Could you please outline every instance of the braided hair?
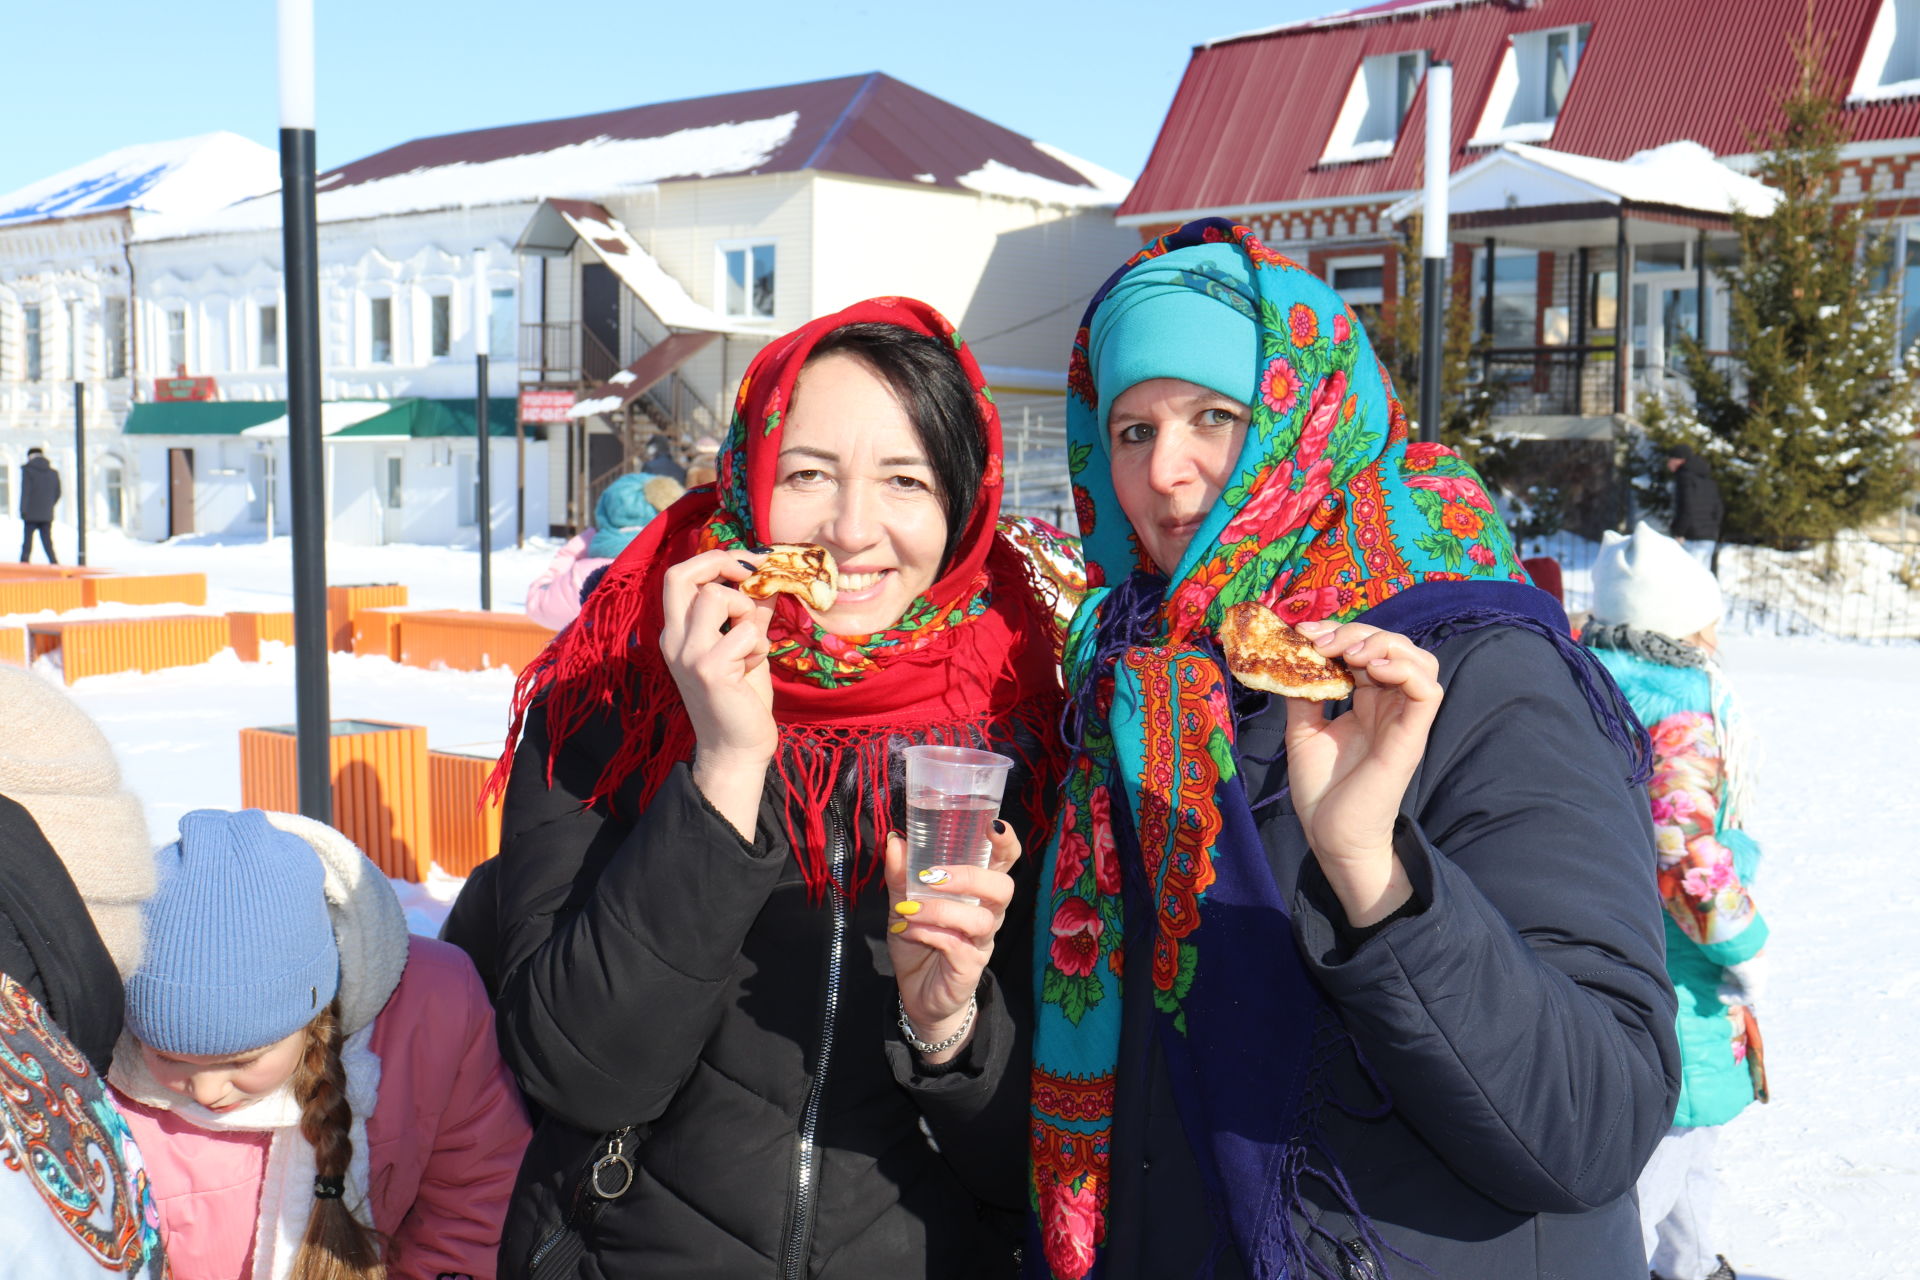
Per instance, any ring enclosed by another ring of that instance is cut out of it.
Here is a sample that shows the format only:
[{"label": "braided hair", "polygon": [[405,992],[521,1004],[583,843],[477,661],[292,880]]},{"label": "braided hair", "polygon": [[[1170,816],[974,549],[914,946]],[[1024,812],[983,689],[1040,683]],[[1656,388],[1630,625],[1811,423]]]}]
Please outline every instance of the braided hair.
[{"label": "braided hair", "polygon": [[352,1154],[351,1129],[352,1111],[347,1097],[338,999],[308,1025],[306,1050],[293,1078],[294,1091],[301,1108],[300,1133],[314,1148],[316,1160],[316,1196],[304,1237],[291,1265],[290,1280],[386,1280],[386,1268],[380,1257],[380,1235],[355,1217],[341,1194]]}]

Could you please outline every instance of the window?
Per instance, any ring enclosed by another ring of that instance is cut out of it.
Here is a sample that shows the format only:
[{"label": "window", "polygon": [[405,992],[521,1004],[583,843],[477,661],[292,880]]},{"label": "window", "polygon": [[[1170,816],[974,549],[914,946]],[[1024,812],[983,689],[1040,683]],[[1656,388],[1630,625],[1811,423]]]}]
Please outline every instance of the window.
[{"label": "window", "polygon": [[107,522],[110,527],[124,528],[126,523],[124,471],[121,461],[109,456],[101,462],[100,477]]},{"label": "window", "polygon": [[278,368],[281,363],[277,304],[263,304],[257,307],[258,367],[266,369]]},{"label": "window", "polygon": [[451,296],[442,294],[430,297],[430,354],[435,358],[449,356],[451,346]]},{"label": "window", "polygon": [[1549,138],[1574,80],[1590,34],[1590,24],[1515,34],[1496,72],[1494,83],[1470,145],[1493,145],[1503,142],[1543,141]]},{"label": "window", "polygon": [[[1532,347],[1536,342],[1536,309],[1538,278],[1538,255],[1532,251],[1518,250],[1513,251],[1497,250],[1494,261],[1492,345],[1497,348]],[[1482,247],[1473,254],[1472,295],[1477,328],[1484,324],[1486,292],[1486,251]]]},{"label": "window", "polygon": [[490,356],[494,361],[517,361],[517,311],[515,289],[506,288],[490,290],[489,337]]},{"label": "window", "polygon": [[392,300],[388,298],[369,299],[369,362],[373,364],[391,364],[393,359],[392,328]]},{"label": "window", "polygon": [[25,377],[28,382],[40,382],[43,378],[43,339],[41,306],[29,305],[22,308],[23,322],[23,341]]},{"label": "window", "polygon": [[85,377],[86,363],[82,354],[85,334],[83,305],[75,299],[67,303],[67,339],[66,350],[67,358],[66,377],[68,381],[77,381]]},{"label": "window", "polygon": [[106,299],[104,305],[104,329],[105,333],[104,376],[109,379],[125,378],[128,373],[128,299],[115,297]]},{"label": "window", "polygon": [[775,246],[771,242],[722,250],[723,267],[722,298],[724,315],[735,318],[771,319],[775,312]]},{"label": "window", "polygon": [[1363,325],[1371,330],[1377,323],[1384,298],[1385,258],[1380,255],[1334,259],[1328,265],[1328,282],[1360,319]]},{"label": "window", "polygon": [[477,526],[478,494],[477,453],[460,453],[455,455],[455,479],[457,524],[461,527]]},{"label": "window", "polygon": [[1365,58],[1356,72],[1320,162],[1333,163],[1381,157],[1390,154],[1426,66],[1427,53],[1416,51]]},{"label": "window", "polygon": [[184,308],[174,308],[165,312],[168,372],[185,377],[187,366],[186,341],[186,314]]},{"label": "window", "polygon": [[1872,101],[1920,94],[1920,0],[1882,0],[1849,96],[1850,101]]}]

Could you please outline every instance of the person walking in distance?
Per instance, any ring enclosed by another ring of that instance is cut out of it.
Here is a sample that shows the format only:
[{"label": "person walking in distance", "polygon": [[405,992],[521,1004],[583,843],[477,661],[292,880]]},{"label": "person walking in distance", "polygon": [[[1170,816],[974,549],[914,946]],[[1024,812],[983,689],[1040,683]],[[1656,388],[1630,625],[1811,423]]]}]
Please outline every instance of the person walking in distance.
[{"label": "person walking in distance", "polygon": [[50,530],[55,508],[61,496],[61,480],[39,447],[28,449],[28,458],[22,469],[20,512],[24,528],[20,563],[26,563],[29,559],[32,538],[37,530],[48,563],[58,563],[52,546]]},{"label": "person walking in distance", "polygon": [[1669,532],[1697,560],[1711,569],[1715,567],[1724,511],[1722,497],[1709,463],[1686,443],[1672,445],[1668,459],[1668,467],[1673,476],[1672,508]]}]

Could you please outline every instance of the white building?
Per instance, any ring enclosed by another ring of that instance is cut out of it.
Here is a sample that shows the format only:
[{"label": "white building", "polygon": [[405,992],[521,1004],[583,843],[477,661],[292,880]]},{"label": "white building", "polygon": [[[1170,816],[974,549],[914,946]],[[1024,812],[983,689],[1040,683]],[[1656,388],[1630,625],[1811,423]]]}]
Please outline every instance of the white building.
[{"label": "white building", "polygon": [[279,165],[274,152],[233,134],[218,133],[171,142],[125,148],[0,197],[0,507],[9,518],[17,512],[17,470],[30,447],[43,448],[66,482],[59,518],[66,523],[75,518],[75,386],[82,387],[86,413],[89,523],[127,526],[134,519],[133,489],[138,480],[119,430],[134,399],[133,366],[140,348],[132,328],[133,277],[128,251],[129,241],[150,218],[200,213],[276,187]]}]

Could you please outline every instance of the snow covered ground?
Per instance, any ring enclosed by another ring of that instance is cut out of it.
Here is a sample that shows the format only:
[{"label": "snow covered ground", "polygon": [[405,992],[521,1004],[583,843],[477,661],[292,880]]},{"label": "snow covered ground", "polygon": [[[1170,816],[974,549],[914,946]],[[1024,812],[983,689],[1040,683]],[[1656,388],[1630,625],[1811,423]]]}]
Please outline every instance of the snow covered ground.
[{"label": "snow covered ground", "polygon": [[[1860,645],[1734,634],[1726,639],[1726,660],[1761,752],[1755,831],[1767,853],[1755,893],[1773,928],[1771,985],[1760,1007],[1775,1102],[1748,1111],[1729,1127],[1723,1147],[1719,1245],[1747,1280],[1920,1275],[1920,934],[1907,915],[1920,904],[1914,868],[1920,848],[1920,787],[1912,778],[1916,729],[1920,729],[1920,644]],[[82,680],[72,690],[118,748],[128,785],[145,799],[155,839],[168,838],[187,809],[239,803],[237,730],[293,720],[293,654],[282,648],[258,664],[242,664],[228,654],[203,667]],[[435,747],[499,741],[512,678],[505,672],[427,672],[372,658],[335,655],[330,660],[334,712],[425,724]],[[193,539],[157,546],[95,536],[89,559],[131,571],[203,570],[210,575],[210,603],[224,608],[285,609],[288,597],[287,542],[219,544]],[[477,571],[473,551],[434,547],[336,548],[330,551],[329,576],[334,582],[405,581],[419,605],[474,607]],[[553,548],[544,544],[495,556],[495,603],[513,609]],[[459,883],[444,877],[403,893],[415,929],[432,932]]]}]

